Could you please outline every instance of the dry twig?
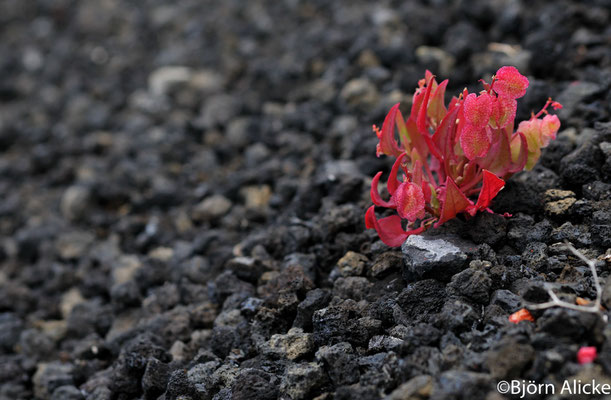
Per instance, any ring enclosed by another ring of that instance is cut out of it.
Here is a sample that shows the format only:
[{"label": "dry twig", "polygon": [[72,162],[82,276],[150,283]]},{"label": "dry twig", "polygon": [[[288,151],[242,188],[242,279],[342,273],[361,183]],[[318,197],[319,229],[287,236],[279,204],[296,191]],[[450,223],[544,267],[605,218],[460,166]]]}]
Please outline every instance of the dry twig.
[{"label": "dry twig", "polygon": [[[598,275],[596,270],[595,261],[587,258],[568,242],[565,242],[566,247],[578,258],[588,265],[590,269],[593,278],[596,291],[596,300],[587,305],[578,305],[561,300],[551,287],[546,287],[548,294],[552,300],[547,302],[534,304],[528,304],[526,307],[533,310],[550,308],[556,306],[579,311],[595,313],[601,313],[602,288],[599,281]],[[606,314],[602,317],[606,320]]]}]

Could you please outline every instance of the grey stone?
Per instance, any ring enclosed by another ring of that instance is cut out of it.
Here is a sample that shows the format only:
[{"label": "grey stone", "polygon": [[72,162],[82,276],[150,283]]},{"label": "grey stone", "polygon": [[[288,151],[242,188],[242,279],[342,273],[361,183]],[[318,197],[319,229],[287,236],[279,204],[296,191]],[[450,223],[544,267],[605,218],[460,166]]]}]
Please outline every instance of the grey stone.
[{"label": "grey stone", "polygon": [[192,73],[190,68],[183,66],[164,66],[153,71],[149,76],[148,83],[150,92],[156,95],[165,95],[167,94],[178,85],[188,82],[191,77]]},{"label": "grey stone", "polygon": [[65,260],[75,259],[81,257],[91,245],[95,239],[94,235],[88,232],[82,231],[74,231],[65,233],[59,236],[56,243],[57,250],[61,258]]},{"label": "grey stone", "polygon": [[55,344],[52,338],[37,329],[27,329],[22,331],[19,340],[18,346],[21,353],[38,360],[44,360],[54,352]]},{"label": "grey stone", "polygon": [[335,98],[336,94],[336,90],[332,83],[327,80],[321,79],[317,79],[312,82],[308,87],[307,91],[310,96],[323,102],[329,102]]},{"label": "grey stone", "polygon": [[491,375],[496,379],[505,379],[516,378],[521,375],[522,370],[534,359],[535,352],[532,346],[528,344],[516,343],[512,338],[504,342],[496,349],[488,351],[486,355],[486,365],[490,371]]},{"label": "grey stone", "polygon": [[312,328],[312,316],[315,311],[326,306],[331,298],[331,295],[328,290],[317,288],[307,292],[306,297],[297,307],[297,314],[293,323],[294,327],[300,327],[306,329]]},{"label": "grey stone", "polygon": [[37,369],[32,379],[34,387],[34,392],[37,397],[43,399],[49,398],[52,393],[59,387],[73,384],[73,376],[74,366],[71,364],[66,364],[59,361],[55,361],[48,363],[41,363],[37,365]]},{"label": "grey stone", "polygon": [[342,89],[340,93],[341,99],[349,106],[361,111],[366,111],[370,110],[377,105],[380,97],[377,89],[371,81],[363,78],[359,78],[348,81]]},{"label": "grey stone", "polygon": [[440,48],[428,46],[420,46],[416,49],[415,54],[419,62],[425,65],[437,64],[441,76],[449,76],[451,73],[455,62],[455,58],[451,54]]},{"label": "grey stone", "polygon": [[398,351],[403,343],[403,339],[397,338],[392,336],[384,335],[376,335],[371,338],[368,345],[368,351],[373,352],[394,351]]},{"label": "grey stone", "polygon": [[549,215],[554,217],[558,217],[565,216],[571,207],[576,202],[575,193],[567,190],[549,189],[544,194],[546,202],[544,208],[545,213]]},{"label": "grey stone", "polygon": [[547,253],[547,246],[545,243],[537,242],[533,242],[528,244],[522,254],[522,260],[528,268],[539,269],[545,266],[548,258]]},{"label": "grey stone", "polygon": [[[252,399],[271,400],[278,398],[278,377],[262,370],[251,368],[245,368],[240,371],[231,385],[231,399],[236,400],[248,400]],[[295,384],[295,392],[299,392],[299,384]],[[307,385],[307,382],[299,382],[303,385]]]},{"label": "grey stone", "polygon": [[362,275],[363,271],[368,260],[366,256],[352,251],[348,251],[338,262],[337,264],[340,274],[344,277],[353,276],[357,276]]},{"label": "grey stone", "polygon": [[362,300],[366,298],[374,285],[365,277],[359,277],[351,276],[346,278],[340,277],[334,283],[334,291],[338,297],[347,299]]},{"label": "grey stone", "polygon": [[271,355],[276,357],[285,358],[291,360],[296,360],[306,355],[314,350],[314,343],[313,334],[309,333],[304,333],[302,329],[298,328],[291,328],[287,334],[273,334],[270,340],[264,343],[261,350],[263,354]]},{"label": "grey stone", "polygon": [[515,294],[508,290],[503,289],[499,289],[494,292],[491,299],[490,304],[493,305],[498,305],[506,311],[511,313],[517,311],[521,303],[521,298]]},{"label": "grey stone", "polygon": [[84,215],[91,197],[91,193],[89,188],[81,185],[75,185],[67,188],[61,197],[60,208],[61,212],[64,217],[70,220],[77,220]]},{"label": "grey stone", "polygon": [[373,264],[367,271],[367,275],[371,277],[380,279],[384,277],[393,271],[398,270],[403,264],[403,258],[400,252],[389,251],[381,254],[374,260]]},{"label": "grey stone", "polygon": [[567,86],[565,90],[557,97],[557,101],[561,103],[563,107],[558,113],[558,115],[561,120],[566,119],[572,115],[576,110],[578,105],[582,103],[587,98],[597,93],[602,89],[600,85],[592,82],[582,81],[577,81]]},{"label": "grey stone", "polygon": [[326,368],[330,378],[334,385],[338,386],[351,384],[357,382],[360,376],[358,367],[358,363],[356,355],[350,343],[345,342],[341,342],[331,346],[322,346],[316,353],[316,358],[319,362],[323,362]]},{"label": "grey stone", "polygon": [[232,96],[225,94],[216,94],[208,98],[201,110],[201,117],[199,122],[206,128],[212,128],[218,125],[225,125],[234,117],[239,114],[240,108],[239,102]]},{"label": "grey stone", "polygon": [[282,379],[280,387],[280,391],[295,400],[299,400],[311,398],[312,392],[323,385],[326,379],[322,366],[317,363],[310,362],[290,365],[287,369]]},{"label": "grey stone", "polygon": [[76,387],[71,385],[65,385],[61,386],[54,390],[49,400],[83,400],[84,397],[80,390]]},{"label": "grey stone", "polygon": [[480,309],[473,306],[459,299],[451,299],[445,303],[440,315],[440,319],[447,329],[457,332],[472,329],[479,319],[480,317]]},{"label": "grey stone", "polygon": [[226,130],[225,137],[228,143],[235,147],[242,148],[248,145],[249,142],[254,138],[252,133],[256,133],[256,128],[249,117],[239,117],[230,121],[228,125]]},{"label": "grey stone", "polygon": [[168,365],[152,357],[148,362],[142,377],[142,388],[147,398],[155,398],[161,395],[165,390],[170,374],[170,369]]},{"label": "grey stone", "polygon": [[431,376],[427,375],[418,375],[401,385],[387,396],[385,400],[398,400],[413,399],[430,398],[433,387],[433,380]]},{"label": "grey stone", "polygon": [[212,376],[220,364],[217,360],[213,361],[209,361],[204,363],[197,364],[191,368],[189,370],[187,374],[188,380],[194,388],[198,395],[205,398],[210,396],[214,385],[213,377]]},{"label": "grey stone", "polygon": [[492,281],[486,272],[483,270],[475,268],[469,268],[453,276],[451,281],[447,288],[448,292],[460,295],[482,304],[487,304],[489,299],[489,293],[492,285]]},{"label": "grey stone", "polygon": [[200,221],[207,221],[219,218],[226,214],[232,208],[232,201],[221,195],[213,195],[206,198],[194,207],[192,215],[193,219]]},{"label": "grey stone", "polygon": [[13,347],[19,340],[20,334],[24,327],[24,322],[13,313],[2,313],[0,316],[0,349],[2,349],[9,352],[13,351]]},{"label": "grey stone", "polygon": [[214,384],[218,386],[231,387],[235,379],[239,375],[240,370],[235,362],[229,362],[222,365],[216,369],[212,375],[212,380]]},{"label": "grey stone", "polygon": [[444,281],[449,281],[453,275],[464,269],[467,265],[468,253],[472,253],[476,251],[476,246],[453,235],[426,236],[416,235],[411,235],[404,243],[401,248],[404,255],[405,263],[403,271],[403,276],[406,281],[410,282],[421,279],[433,278]]},{"label": "grey stone", "polygon": [[450,370],[442,373],[435,381],[431,398],[440,399],[451,399],[455,398],[474,399],[482,399],[486,398],[486,394],[490,392],[490,384],[491,378],[489,374],[468,371],[456,370]]},{"label": "grey stone", "polygon": [[251,257],[240,256],[227,261],[225,268],[234,272],[234,274],[239,278],[251,282],[256,282],[259,277],[264,271],[264,265],[257,260]]},{"label": "grey stone", "polygon": [[608,310],[611,306],[611,278],[608,278],[603,288],[602,299],[602,303]]}]

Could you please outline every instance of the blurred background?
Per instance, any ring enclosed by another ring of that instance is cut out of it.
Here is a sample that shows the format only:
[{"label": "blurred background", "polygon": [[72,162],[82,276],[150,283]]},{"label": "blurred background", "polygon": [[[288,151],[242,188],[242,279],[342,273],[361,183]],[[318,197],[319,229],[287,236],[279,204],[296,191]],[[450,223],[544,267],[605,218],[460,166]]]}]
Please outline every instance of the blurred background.
[{"label": "blurred background", "polygon": [[[589,104],[587,100],[609,88],[609,1],[429,1],[211,1],[41,0],[37,1],[3,0],[0,5],[0,165],[3,214],[11,216],[0,225],[1,233],[9,236],[33,224],[44,224],[50,214],[69,221],[84,217],[89,227],[104,231],[117,222],[114,216],[156,210],[180,220],[178,207],[220,191],[226,197],[254,203],[269,199],[276,208],[286,205],[284,194],[295,190],[293,177],[304,175],[331,159],[353,160],[365,175],[386,167],[386,161],[372,158],[376,138],[369,129],[372,123],[380,124],[388,108],[399,100],[408,110],[413,91],[426,68],[451,83],[447,94],[456,93],[464,87],[475,88],[501,65],[514,65],[531,79],[530,90],[520,105],[518,120],[539,109],[549,95],[564,103],[563,126],[581,126],[608,119],[608,94]],[[130,237],[145,232],[122,221]],[[245,183],[259,185],[245,190]]]}]

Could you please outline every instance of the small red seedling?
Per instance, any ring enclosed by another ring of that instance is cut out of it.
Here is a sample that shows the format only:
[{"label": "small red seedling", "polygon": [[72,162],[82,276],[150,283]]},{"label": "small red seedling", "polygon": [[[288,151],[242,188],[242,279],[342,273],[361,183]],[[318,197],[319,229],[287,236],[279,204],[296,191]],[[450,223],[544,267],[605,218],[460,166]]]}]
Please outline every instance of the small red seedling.
[{"label": "small red seedling", "polygon": [[[483,82],[484,89],[479,93],[469,93],[465,88],[459,97],[453,97],[446,108],[444,97],[448,80],[438,83],[428,70],[415,92],[409,117],[405,119],[397,104],[391,108],[381,129],[373,125],[379,141],[377,148],[377,156],[384,154],[396,158],[386,184],[390,197],[387,201],[379,194],[378,185],[383,172],[378,172],[372,180],[371,191],[372,206],[367,210],[365,218],[366,227],[375,229],[383,242],[392,247],[400,246],[409,235],[421,233],[432,226],[437,227],[461,213],[471,217],[479,211],[492,212],[488,207],[510,176],[524,168],[531,169],[540,157],[542,149],[555,137],[561,123],[557,116],[548,114],[547,108],[560,109],[562,105],[549,99],[541,110],[527,121],[521,122],[514,133],[517,99],[524,95],[529,84],[528,79],[514,67],[506,66],[499,69],[490,84]],[[398,214],[379,219],[375,216],[375,206],[394,209]],[[475,203],[469,198],[477,196]],[[399,139],[395,137],[395,125]]]},{"label": "small red seedling", "polygon": [[516,324],[522,321],[526,321],[535,322],[534,318],[528,310],[524,308],[523,308],[509,316],[509,321]]},{"label": "small red seedling", "polygon": [[597,351],[596,347],[590,346],[586,347],[582,347],[578,350],[577,355],[577,360],[579,364],[588,364],[594,362],[597,357]]}]

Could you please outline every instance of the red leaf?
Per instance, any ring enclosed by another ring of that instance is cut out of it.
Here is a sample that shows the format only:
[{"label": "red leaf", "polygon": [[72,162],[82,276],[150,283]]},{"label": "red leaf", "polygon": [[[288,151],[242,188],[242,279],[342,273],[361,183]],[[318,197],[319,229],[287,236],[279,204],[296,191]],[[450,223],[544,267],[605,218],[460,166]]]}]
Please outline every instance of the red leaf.
[{"label": "red leaf", "polygon": [[529,85],[529,80],[524,76],[520,74],[516,67],[510,66],[504,66],[499,69],[495,75],[496,79],[493,85],[494,91],[500,95],[510,97],[515,99],[524,96]]},{"label": "red leaf", "polygon": [[465,211],[468,207],[473,205],[460,190],[449,176],[446,179],[445,192],[443,197],[441,214],[438,221],[434,226],[437,227],[449,220],[453,218],[459,213]]},{"label": "red leaf", "polygon": [[[395,208],[396,206],[393,198],[391,197],[389,201],[384,201],[380,196],[378,188],[379,182],[382,173],[380,170],[374,177],[371,184],[370,194],[373,203],[378,206],[390,208]],[[400,183],[397,178],[399,167],[400,169],[402,161],[406,154],[407,153],[401,153],[394,163],[387,181],[387,188],[391,196],[394,194]]]},{"label": "red leaf", "polygon": [[[512,133],[507,131],[508,128],[504,128],[496,137],[484,159],[478,160],[478,164],[496,175],[505,178],[509,175],[523,169],[527,159],[527,151],[526,142],[524,135],[516,133],[511,140],[511,145],[507,135]],[[514,158],[513,155],[513,150],[517,150]]]},{"label": "red leaf", "polygon": [[445,91],[449,81],[446,79],[440,83],[432,96],[428,106],[427,111],[428,117],[432,119],[435,124],[439,124],[447,112],[447,110],[444,104]]},{"label": "red leaf", "polygon": [[424,218],[425,212],[424,208],[425,204],[424,195],[422,189],[417,184],[410,182],[403,182],[399,187],[397,191],[394,195],[394,201],[397,206],[397,211],[400,217],[406,219],[411,222]]},{"label": "red leaf", "polygon": [[463,130],[460,136],[461,147],[466,157],[470,160],[485,156],[490,148],[491,142],[485,127],[478,127],[467,123],[463,126]]},{"label": "red leaf", "polygon": [[417,149],[420,156],[426,158],[429,153],[429,147],[427,146],[426,137],[421,134],[418,130],[417,125],[414,119],[410,117],[407,121],[404,120],[400,111],[399,111],[396,118],[402,141],[406,151],[410,152],[413,148]]},{"label": "red leaf", "polygon": [[366,227],[369,229],[375,229],[383,243],[391,247],[399,247],[406,240],[409,235],[421,233],[424,229],[423,227],[408,231],[403,230],[401,223],[401,218],[397,215],[387,217],[377,220],[375,215],[374,206],[371,206],[366,213],[365,219]]},{"label": "red leaf", "polygon": [[377,156],[384,154],[391,156],[398,156],[401,152],[398,145],[394,135],[395,124],[395,120],[399,105],[397,102],[391,109],[385,118],[381,132],[379,135],[379,143],[377,149]]},{"label": "red leaf", "polygon": [[401,182],[397,178],[398,172],[401,165],[403,159],[406,155],[406,153],[401,153],[397,158],[394,163],[389,176],[387,183],[387,188],[390,194],[393,195]]},{"label": "red leaf", "polygon": [[504,186],[505,182],[494,174],[484,169],[483,172],[483,184],[475,207],[479,210],[483,210],[488,207],[491,201],[500,191]]},{"label": "red leaf", "polygon": [[464,108],[463,112],[465,118],[469,124],[478,127],[483,127],[487,125],[493,110],[493,101],[491,96],[487,93],[483,93],[478,96],[472,92],[464,99]]},{"label": "red leaf", "polygon": [[382,174],[382,170],[376,174],[372,180],[370,192],[371,199],[374,204],[378,206],[390,208],[394,208],[395,207],[393,199],[391,197],[390,201],[384,201],[381,197],[378,190],[378,186],[380,178]]},{"label": "red leaf", "polygon": [[417,89],[413,96],[412,101],[412,107],[411,107],[409,119],[413,120],[414,122],[417,120],[420,109],[420,106],[421,108],[425,93],[422,89]]},{"label": "red leaf", "polygon": [[441,153],[439,159],[442,163],[446,159],[451,157],[453,153],[454,141],[454,130],[456,127],[456,118],[461,107],[459,104],[449,110],[434,134],[432,140]]},{"label": "red leaf", "polygon": [[422,161],[418,159],[416,159],[412,161],[411,172],[412,176],[411,177],[411,181],[419,186],[422,185],[423,174],[422,169]]},{"label": "red leaf", "polygon": [[429,101],[432,88],[432,80],[434,79],[434,75],[430,75],[427,80],[426,93],[425,91],[424,97],[418,115],[417,122],[417,126],[420,133],[428,135],[426,127],[426,123],[427,111]]},{"label": "red leaf", "polygon": [[427,204],[431,202],[432,194],[431,188],[430,184],[425,181],[423,181],[422,184],[422,189],[424,196],[425,201]]}]

